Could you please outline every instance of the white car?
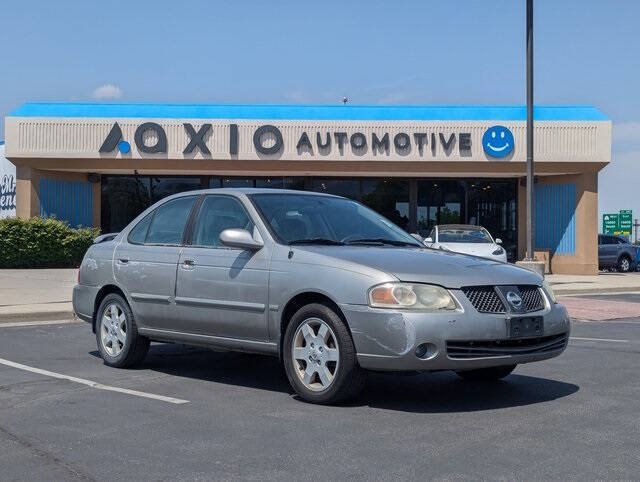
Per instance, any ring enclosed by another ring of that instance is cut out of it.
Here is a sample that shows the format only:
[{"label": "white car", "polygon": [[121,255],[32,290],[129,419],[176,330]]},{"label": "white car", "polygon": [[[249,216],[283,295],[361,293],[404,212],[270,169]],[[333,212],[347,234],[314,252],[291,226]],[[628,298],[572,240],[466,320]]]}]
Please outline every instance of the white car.
[{"label": "white car", "polygon": [[502,242],[499,238],[494,239],[486,229],[480,226],[450,224],[452,225],[438,225],[433,227],[428,236],[424,241],[427,246],[438,249],[477,256],[503,262],[507,262],[507,257],[505,249],[501,246]]}]

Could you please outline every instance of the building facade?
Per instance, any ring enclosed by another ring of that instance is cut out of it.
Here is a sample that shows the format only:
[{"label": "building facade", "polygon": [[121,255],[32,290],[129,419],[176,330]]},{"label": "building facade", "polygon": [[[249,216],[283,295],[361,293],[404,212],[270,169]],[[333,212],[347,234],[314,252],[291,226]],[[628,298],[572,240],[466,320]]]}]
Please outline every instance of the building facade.
[{"label": "building facade", "polygon": [[[246,186],[299,189],[334,193],[362,201],[410,232],[427,233],[434,224],[465,223],[484,225],[494,236],[501,238],[511,261],[524,257],[525,231],[526,108],[510,107],[212,105],[27,103],[6,117],[6,156],[16,167],[16,207],[18,216],[55,216],[75,225],[98,225],[104,233],[118,231],[147,206],[170,194],[191,189]],[[535,243],[539,256],[549,260],[550,269],[556,273],[597,273],[597,174],[611,159],[611,122],[595,108],[586,106],[536,107],[535,112]]]}]

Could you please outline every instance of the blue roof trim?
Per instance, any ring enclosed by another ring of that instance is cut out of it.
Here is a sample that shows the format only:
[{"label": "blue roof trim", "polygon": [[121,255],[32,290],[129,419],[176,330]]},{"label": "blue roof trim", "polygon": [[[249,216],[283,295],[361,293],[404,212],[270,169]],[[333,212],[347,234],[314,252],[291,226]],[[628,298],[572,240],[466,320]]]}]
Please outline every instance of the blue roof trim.
[{"label": "blue roof trim", "polygon": [[[176,104],[119,104],[97,103],[26,103],[8,115],[18,117],[64,117],[159,118],[247,119],[300,120],[435,120],[448,121],[462,120],[481,121],[488,120],[519,121],[526,120],[526,106],[463,106],[375,105],[278,105],[258,104],[254,105]],[[603,121],[609,119],[593,106],[539,106],[534,109],[535,120],[546,121]]]}]

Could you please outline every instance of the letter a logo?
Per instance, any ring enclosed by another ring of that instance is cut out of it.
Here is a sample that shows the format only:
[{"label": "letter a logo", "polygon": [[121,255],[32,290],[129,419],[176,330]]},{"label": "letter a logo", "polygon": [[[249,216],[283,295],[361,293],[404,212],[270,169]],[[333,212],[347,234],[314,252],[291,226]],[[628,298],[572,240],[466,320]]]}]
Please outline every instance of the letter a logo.
[{"label": "letter a logo", "polygon": [[120,127],[116,121],[110,131],[99,150],[99,152],[104,153],[111,152],[117,147],[122,154],[127,154],[130,150],[130,144],[126,141],[122,140],[122,132]]}]

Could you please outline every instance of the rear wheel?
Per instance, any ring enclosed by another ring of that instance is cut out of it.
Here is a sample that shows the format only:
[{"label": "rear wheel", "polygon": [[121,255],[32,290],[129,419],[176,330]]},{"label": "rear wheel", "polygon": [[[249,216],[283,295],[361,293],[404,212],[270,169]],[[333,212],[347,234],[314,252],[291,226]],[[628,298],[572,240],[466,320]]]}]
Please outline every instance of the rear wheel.
[{"label": "rear wheel", "polygon": [[618,271],[623,272],[629,272],[631,268],[631,261],[629,257],[625,255],[619,259],[618,264]]},{"label": "rear wheel", "polygon": [[477,381],[489,381],[502,379],[512,373],[516,366],[517,365],[506,365],[508,366],[503,366],[461,371],[456,371],[457,375],[466,380]]},{"label": "rear wheel", "polygon": [[283,347],[283,355],[286,373],[289,381],[296,393],[305,400],[314,403],[334,403],[352,398],[360,393],[366,383],[366,373],[357,363],[355,348],[348,329],[340,317],[330,308],[323,304],[309,304],[299,309],[293,316],[286,329]]},{"label": "rear wheel", "polygon": [[106,296],[103,300],[97,313],[96,334],[98,350],[106,365],[119,368],[131,367],[142,362],[149,350],[149,340],[138,334],[137,328],[133,314],[126,300],[121,296],[114,293]]}]

